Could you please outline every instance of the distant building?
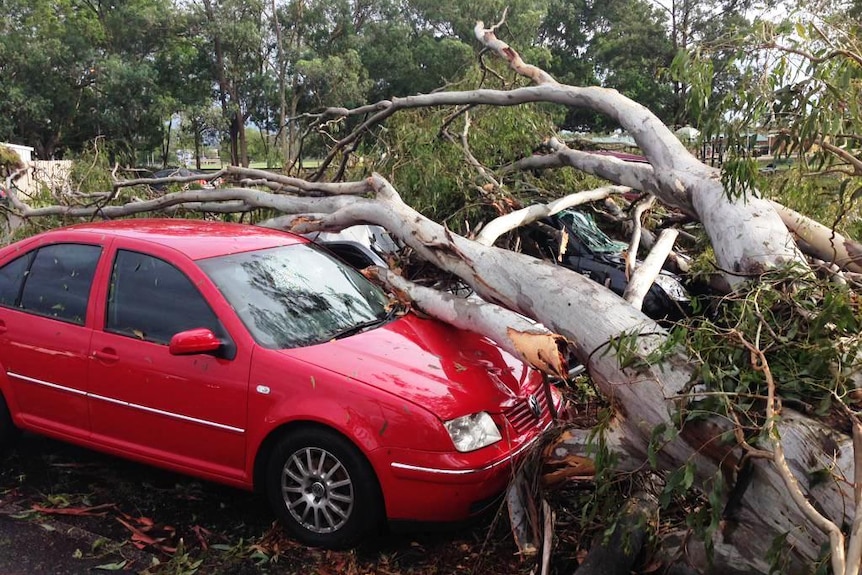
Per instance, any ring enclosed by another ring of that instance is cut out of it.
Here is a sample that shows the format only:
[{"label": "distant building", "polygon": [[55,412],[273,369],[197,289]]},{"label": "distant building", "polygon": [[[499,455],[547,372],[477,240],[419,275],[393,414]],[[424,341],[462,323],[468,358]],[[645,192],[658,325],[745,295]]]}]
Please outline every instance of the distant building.
[{"label": "distant building", "polygon": [[32,161],[33,151],[34,153],[34,148],[32,147],[15,144],[7,143],[0,142],[0,146],[4,146],[13,150],[17,153],[23,163],[24,162],[26,164]]},{"label": "distant building", "polygon": [[44,188],[55,190],[68,188],[72,162],[68,160],[55,161],[51,160],[35,160],[33,156],[34,148],[17,144],[1,143],[0,146],[4,146],[15,151],[28,169],[14,180],[13,187],[27,198],[33,197]]}]

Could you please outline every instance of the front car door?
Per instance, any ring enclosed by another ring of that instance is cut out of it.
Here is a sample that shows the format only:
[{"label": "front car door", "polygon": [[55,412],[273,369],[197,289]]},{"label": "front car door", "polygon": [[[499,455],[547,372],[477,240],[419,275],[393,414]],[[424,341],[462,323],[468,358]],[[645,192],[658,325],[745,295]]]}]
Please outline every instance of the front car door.
[{"label": "front car door", "polygon": [[[111,448],[134,453],[146,460],[165,463],[180,470],[194,471],[226,480],[238,481],[244,470],[247,391],[251,351],[248,346],[237,347],[197,285],[208,280],[187,260],[185,268],[195,276],[194,280],[168,259],[133,249],[116,249],[113,254],[102,324],[105,329],[94,331],[92,349],[90,410],[94,440]],[[194,328],[210,328],[226,345],[221,356],[202,354],[179,356],[170,354],[168,344],[174,334]]]},{"label": "front car door", "polygon": [[88,313],[91,289],[102,250],[102,246],[82,243],[55,243],[37,247],[0,266],[0,363],[11,388],[7,398],[24,425],[43,432],[85,438],[89,432],[87,394],[87,371],[92,319],[92,309]]}]

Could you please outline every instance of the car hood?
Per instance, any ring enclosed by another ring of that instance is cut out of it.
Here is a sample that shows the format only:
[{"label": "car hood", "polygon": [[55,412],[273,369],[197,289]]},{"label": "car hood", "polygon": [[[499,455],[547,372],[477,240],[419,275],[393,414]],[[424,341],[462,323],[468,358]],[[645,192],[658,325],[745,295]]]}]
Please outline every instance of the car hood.
[{"label": "car hood", "polygon": [[434,320],[422,319],[413,314],[407,314],[399,319],[363,333],[318,345],[279,351],[294,358],[320,366],[344,376],[401,397],[429,410],[444,420],[480,411],[501,411],[514,404],[517,397],[523,395],[522,388],[533,389],[540,383],[541,376],[485,338]]}]

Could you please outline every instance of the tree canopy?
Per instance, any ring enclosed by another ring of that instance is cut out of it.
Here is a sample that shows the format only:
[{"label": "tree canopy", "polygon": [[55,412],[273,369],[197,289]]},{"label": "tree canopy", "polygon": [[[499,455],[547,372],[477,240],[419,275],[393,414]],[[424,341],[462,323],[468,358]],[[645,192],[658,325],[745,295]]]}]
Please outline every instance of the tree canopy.
[{"label": "tree canopy", "polygon": [[[43,160],[82,152],[96,137],[110,143],[110,151],[124,164],[134,164],[151,153],[167,164],[170,130],[180,117],[221,133],[229,144],[231,164],[248,164],[245,128],[252,124],[278,137],[280,151],[288,162],[298,154],[298,125],[288,119],[332,105],[344,105],[427,92],[471,77],[476,67],[473,22],[501,14],[504,6],[498,2],[392,0],[370,3],[351,0],[286,0],[238,2],[232,0],[158,1],[123,0],[109,4],[87,0],[37,1],[4,0],[0,5],[0,89],[5,96],[0,103],[0,140],[33,146]],[[524,47],[524,54],[566,83],[612,87],[639,101],[669,122],[684,123],[670,70],[678,45],[666,11],[644,0],[608,0],[585,2],[521,0],[507,4],[506,36]],[[573,112],[559,123],[563,127],[593,130],[615,128],[600,116]],[[218,107],[223,119],[217,123],[205,109]],[[719,19],[729,27],[733,18]]]}]

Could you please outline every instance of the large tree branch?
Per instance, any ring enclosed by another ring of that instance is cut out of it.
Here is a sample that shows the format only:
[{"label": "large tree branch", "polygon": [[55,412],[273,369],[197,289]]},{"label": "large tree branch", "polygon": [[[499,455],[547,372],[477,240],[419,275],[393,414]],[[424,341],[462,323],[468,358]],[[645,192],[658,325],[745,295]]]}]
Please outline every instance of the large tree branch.
[{"label": "large tree branch", "polygon": [[[579,170],[605,179],[616,184],[629,187],[635,190],[659,194],[659,184],[652,166],[646,163],[629,162],[615,157],[571,149],[556,138],[550,138],[547,143],[552,153],[544,155],[535,155],[521,159],[502,168],[501,173],[508,173],[515,170],[522,171],[548,169],[563,167],[572,167]],[[673,206],[690,215],[694,215],[694,210],[686,194],[674,192],[672,194],[662,193],[662,200],[665,204]]]},{"label": "large tree branch", "polygon": [[[178,206],[194,207],[200,211],[222,211],[227,205],[227,211],[246,211],[251,208],[263,208],[292,213],[316,212],[329,213],[359,199],[345,196],[323,197],[306,197],[277,195],[262,191],[240,188],[223,188],[215,190],[197,190],[171,193],[154,199],[135,201],[121,205],[95,206],[74,206],[56,205],[39,208],[32,208],[11,195],[12,205],[18,216],[25,218],[33,218],[53,216],[83,218],[97,217],[112,219],[147,212],[161,211]],[[224,203],[221,210],[217,208],[216,203]],[[204,210],[201,205],[210,206]]]},{"label": "large tree branch", "polygon": [[484,22],[478,21],[474,28],[474,34],[479,41],[485,46],[485,48],[494,52],[500,57],[508,61],[511,68],[518,74],[527,78],[538,84],[550,83],[557,84],[557,81],[549,74],[545,71],[535,66],[525,63],[517,51],[496,37],[495,31],[496,27],[489,29],[484,29]]},{"label": "large tree branch", "polygon": [[841,268],[857,273],[862,272],[862,244],[845,237],[841,234],[793,210],[773,201],[771,204],[778,213],[789,230],[801,240],[801,246],[804,251],[817,258],[826,262],[834,263]]},{"label": "large tree branch", "polygon": [[479,244],[490,246],[503,234],[519,227],[524,226],[567,209],[580,205],[604,199],[613,194],[623,194],[630,189],[622,186],[607,186],[593,190],[578,192],[550,202],[546,204],[535,204],[509,213],[494,219],[484,226],[475,239]]},{"label": "large tree branch", "polygon": [[403,294],[422,311],[451,325],[489,337],[508,352],[547,374],[563,379],[567,378],[567,342],[562,338],[523,316],[501,307],[492,305],[478,299],[468,299],[450,294],[442,294],[436,290],[412,283],[388,270],[373,267],[365,270],[366,275],[384,283],[396,292]]}]

